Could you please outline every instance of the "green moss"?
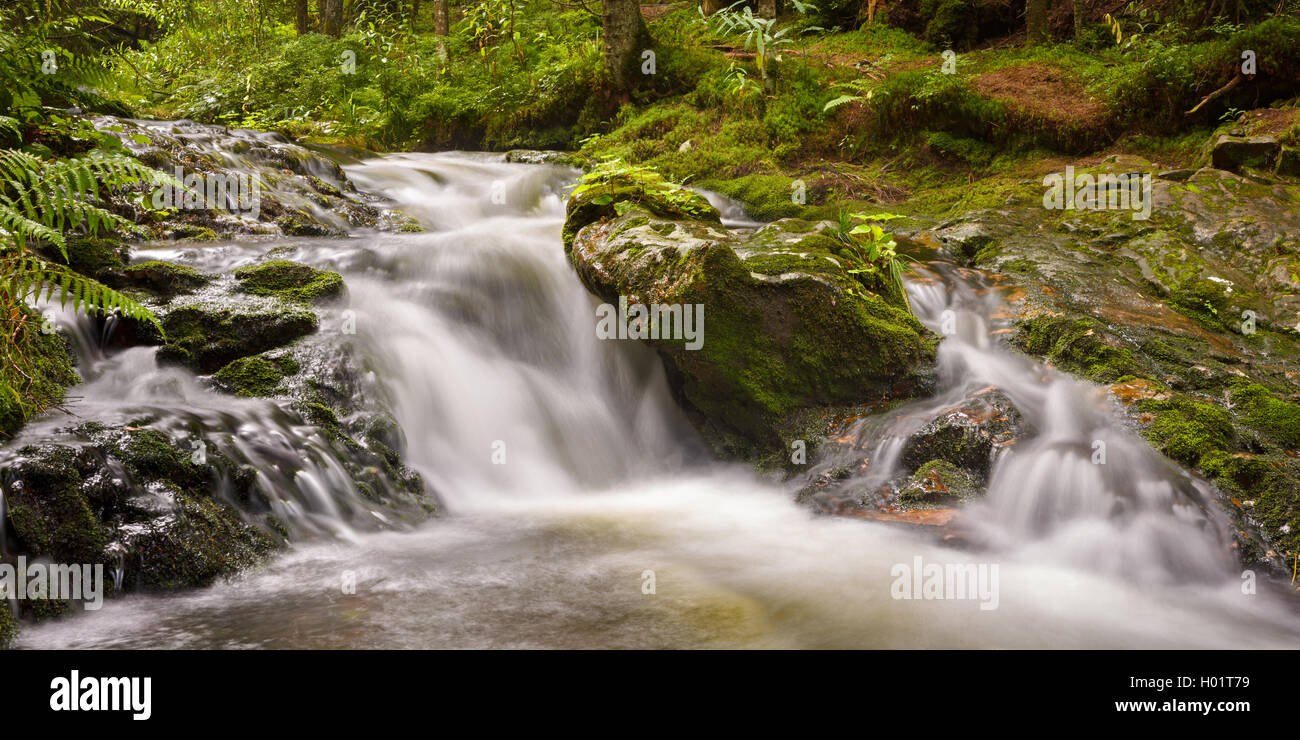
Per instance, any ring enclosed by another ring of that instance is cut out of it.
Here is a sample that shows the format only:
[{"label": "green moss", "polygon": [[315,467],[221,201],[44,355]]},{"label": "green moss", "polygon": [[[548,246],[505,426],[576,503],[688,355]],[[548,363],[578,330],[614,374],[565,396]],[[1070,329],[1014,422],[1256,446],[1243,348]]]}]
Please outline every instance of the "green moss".
[{"label": "green moss", "polygon": [[303,264],[281,259],[275,259],[252,266],[235,270],[234,275],[240,283],[240,289],[253,294],[275,296],[303,303],[309,303],[340,296],[344,289],[342,277],[336,272],[320,270]]},{"label": "green moss", "polygon": [[55,262],[68,265],[75,271],[90,277],[98,277],[106,272],[123,268],[130,249],[121,240],[101,237],[83,237],[66,240],[67,258],[66,262],[56,246],[44,246],[39,250],[42,255]]},{"label": "green moss", "polygon": [[1231,391],[1231,402],[1243,412],[1243,421],[1250,426],[1265,433],[1279,444],[1293,449],[1300,448],[1300,405],[1278,399],[1262,385],[1242,381],[1238,381]]},{"label": "green moss", "polygon": [[967,500],[980,494],[983,487],[981,482],[977,476],[958,467],[947,460],[938,459],[927,462],[919,467],[899,492],[901,502],[910,505],[950,505]]},{"label": "green moss", "polygon": [[1236,498],[1246,512],[1263,526],[1270,537],[1274,538],[1283,554],[1300,551],[1300,461],[1285,455],[1255,455],[1214,450],[1201,458],[1201,471],[1231,497]]},{"label": "green moss", "polygon": [[159,361],[183,364],[202,374],[212,373],[236,359],[279,347],[315,330],[318,324],[317,316],[309,310],[298,308],[275,308],[240,310],[229,307],[192,305],[178,308],[168,313],[163,320],[168,342],[158,353]]},{"label": "green moss", "polygon": [[94,461],[74,448],[60,445],[26,446],[18,451],[21,460],[5,473],[6,501],[9,517],[22,547],[32,556],[48,556],[63,562],[95,562],[108,541],[108,535],[87,499],[80,491],[84,478],[97,472]]},{"label": "green moss", "polygon": [[1073,319],[1059,316],[1042,316],[1018,322],[1014,340],[1019,347],[1030,354],[1047,358],[1060,369],[1081,375],[1097,382],[1114,382],[1121,376],[1141,373],[1141,368],[1128,348],[1119,348],[1107,340],[1107,334],[1101,322],[1088,318]]},{"label": "green moss", "polygon": [[160,296],[169,296],[194,290],[212,281],[215,277],[201,272],[191,266],[153,260],[128,266],[123,272],[122,284],[127,287],[142,289]]},{"label": "green moss", "polygon": [[224,386],[239,396],[252,397],[264,397],[274,395],[282,380],[287,376],[297,373],[299,369],[298,363],[291,356],[268,357],[264,355],[255,355],[234,360],[216,372],[213,377]]},{"label": "green moss", "polygon": [[64,388],[80,381],[73,367],[71,350],[64,335],[56,332],[46,333],[41,332],[43,322],[39,314],[23,304],[0,314],[0,328],[7,339],[5,356],[0,362],[0,437],[12,435],[31,417],[61,402],[64,397]]},{"label": "green moss", "polygon": [[1231,417],[1226,411],[1210,404],[1198,402],[1186,397],[1164,400],[1140,400],[1137,407],[1140,411],[1154,415],[1153,420],[1144,433],[1152,445],[1174,460],[1190,465],[1196,465],[1206,453],[1225,449],[1233,443],[1236,437]]}]

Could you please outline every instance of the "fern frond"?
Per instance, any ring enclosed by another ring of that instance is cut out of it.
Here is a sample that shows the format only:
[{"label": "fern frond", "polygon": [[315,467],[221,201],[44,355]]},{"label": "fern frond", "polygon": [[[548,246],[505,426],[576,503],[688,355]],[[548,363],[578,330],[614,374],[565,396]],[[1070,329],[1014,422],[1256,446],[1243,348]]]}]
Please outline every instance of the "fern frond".
[{"label": "fern frond", "polygon": [[60,305],[66,307],[70,300],[74,310],[90,313],[97,312],[106,315],[115,312],[130,318],[151,323],[165,336],[165,332],[157,318],[149,309],[127,296],[93,279],[74,272],[68,268],[35,256],[0,257],[0,287],[18,300],[39,301],[44,293],[44,300],[49,300],[58,292]]}]

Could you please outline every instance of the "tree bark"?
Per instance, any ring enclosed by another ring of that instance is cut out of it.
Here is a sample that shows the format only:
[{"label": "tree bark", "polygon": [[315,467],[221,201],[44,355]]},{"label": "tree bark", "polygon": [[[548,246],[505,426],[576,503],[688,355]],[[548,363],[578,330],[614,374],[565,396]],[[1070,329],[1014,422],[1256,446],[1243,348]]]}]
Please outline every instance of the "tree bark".
[{"label": "tree bark", "polygon": [[1047,42],[1046,8],[1046,0],[1027,0],[1026,7],[1026,46],[1032,46]]},{"label": "tree bark", "polygon": [[723,0],[701,0],[702,9],[705,15],[712,15],[725,7]]},{"label": "tree bark", "polygon": [[651,39],[641,16],[639,0],[605,0],[602,21],[604,41],[604,58],[606,70],[612,89],[626,97],[626,93],[635,87],[640,74],[641,52],[651,47]]},{"label": "tree bark", "polygon": [[1086,0],[1073,0],[1072,9],[1074,37],[1075,41],[1081,41],[1083,37],[1087,15]]},{"label": "tree bark", "polygon": [[435,0],[434,9],[435,36],[446,37],[449,33],[449,19],[448,0]]},{"label": "tree bark", "polygon": [[295,21],[297,34],[301,35],[310,31],[309,23],[309,0],[295,0]]},{"label": "tree bark", "polygon": [[320,0],[319,5],[322,30],[325,34],[338,38],[341,34],[343,21],[343,0]]},{"label": "tree bark", "polygon": [[756,11],[759,16],[766,19],[776,18],[778,11],[778,0],[756,0]]}]

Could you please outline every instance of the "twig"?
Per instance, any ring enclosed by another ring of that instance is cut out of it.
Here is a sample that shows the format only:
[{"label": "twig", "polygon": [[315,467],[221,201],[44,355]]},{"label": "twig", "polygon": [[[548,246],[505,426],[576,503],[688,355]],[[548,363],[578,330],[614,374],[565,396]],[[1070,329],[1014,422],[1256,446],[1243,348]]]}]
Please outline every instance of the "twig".
[{"label": "twig", "polygon": [[1192,115],[1199,111],[1202,107],[1231,90],[1241,83],[1245,76],[1240,73],[1222,87],[1209,94],[1190,110],[1184,115]]}]

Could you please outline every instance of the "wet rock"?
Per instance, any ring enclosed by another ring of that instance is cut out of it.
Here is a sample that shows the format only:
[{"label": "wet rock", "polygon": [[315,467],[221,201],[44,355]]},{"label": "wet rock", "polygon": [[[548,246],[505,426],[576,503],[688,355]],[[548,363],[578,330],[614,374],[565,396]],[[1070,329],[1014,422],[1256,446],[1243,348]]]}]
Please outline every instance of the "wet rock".
[{"label": "wet rock", "polygon": [[276,394],[286,376],[293,375],[299,371],[299,364],[289,355],[255,355],[237,359],[224,366],[214,374],[213,378],[222,389],[240,396],[253,397],[268,397]]},{"label": "wet rock", "polygon": [[256,295],[273,296],[301,303],[310,303],[340,296],[344,291],[344,283],[338,272],[321,270],[299,263],[281,259],[275,259],[235,270],[234,275],[239,284],[239,290]]},{"label": "wet rock", "polygon": [[920,466],[905,484],[900,488],[899,497],[903,503],[913,505],[949,505],[961,502],[981,494],[984,488],[983,479],[945,460],[933,460]]},{"label": "wet rock", "polygon": [[575,162],[574,155],[568,152],[549,150],[531,150],[517,149],[509,151],[505,154],[505,161],[509,163],[534,164],[552,164],[570,166],[574,166]]},{"label": "wet rock", "polygon": [[1295,148],[1285,147],[1280,150],[1277,160],[1275,172],[1280,176],[1291,177],[1300,177],[1300,148]]},{"label": "wet rock", "polygon": [[717,212],[694,192],[617,179],[571,198],[565,229],[570,260],[587,287],[613,307],[621,304],[701,306],[706,314],[696,349],[680,337],[647,339],[664,361],[677,399],[719,454],[782,463],[790,439],[810,439],[824,432],[824,412],[829,406],[891,401],[924,392],[930,387],[935,340],[906,309],[903,296],[885,279],[872,274],[850,275],[848,247],[827,233],[829,226],[790,219],[769,224],[751,233],[729,231],[719,226]]},{"label": "wet rock", "polygon": [[237,359],[283,346],[316,330],[318,323],[316,315],[308,310],[273,301],[256,304],[193,304],[169,310],[162,320],[167,342],[158,352],[158,361],[184,365],[201,374],[211,373]]},{"label": "wet rock", "polygon": [[1213,147],[1211,161],[1215,168],[1236,172],[1245,167],[1260,169],[1271,169],[1280,150],[1280,145],[1276,138],[1265,136],[1238,137],[1225,134],[1218,137]]},{"label": "wet rock", "polygon": [[50,261],[67,265],[74,271],[93,278],[102,279],[123,269],[129,254],[129,247],[120,240],[108,237],[83,237],[66,240],[67,255],[66,261],[57,246],[50,245],[39,247],[38,253]]},{"label": "wet rock", "polygon": [[964,264],[973,264],[981,251],[993,244],[996,238],[996,231],[987,224],[977,220],[970,220],[937,229],[934,233],[955,261]]},{"label": "wet rock", "polygon": [[907,470],[915,471],[927,463],[941,461],[979,478],[987,478],[994,452],[1013,443],[1024,433],[1022,416],[1009,399],[999,391],[987,390],[943,412],[907,439],[899,460]]},{"label": "wet rock", "polygon": [[[355,226],[395,231],[411,224],[410,219],[395,213],[379,197],[357,191],[337,162],[300,146],[281,135],[191,122],[140,121],[101,116],[91,119],[99,129],[119,136],[127,150],[146,164],[182,181],[193,179],[189,186],[199,195],[176,197],[194,200],[147,212],[135,202],[142,188],[128,188],[109,197],[114,210],[146,226],[152,238],[189,239],[214,239],[221,235],[256,233],[279,233],[301,236],[338,236]],[[243,180],[252,192],[238,196],[227,190],[225,197],[209,203],[207,184],[220,181],[231,187],[251,172],[254,180]]]},{"label": "wet rock", "polygon": [[51,443],[21,448],[3,471],[3,479],[8,495],[9,520],[17,537],[17,549],[30,557],[47,556],[59,563],[102,564],[108,574],[124,568],[123,588],[169,589],[200,586],[259,561],[274,547],[271,537],[243,522],[237,510],[212,498],[213,491],[226,490],[246,496],[251,487],[252,476],[214,449],[202,464],[193,459],[188,448],[156,430],[136,428],[111,429],[92,423],[69,429],[69,443]]},{"label": "wet rock", "polygon": [[155,260],[134,264],[124,269],[119,280],[115,283],[115,287],[137,289],[146,291],[161,299],[168,300],[180,294],[191,292],[212,281],[215,276],[207,275],[190,266]]}]

